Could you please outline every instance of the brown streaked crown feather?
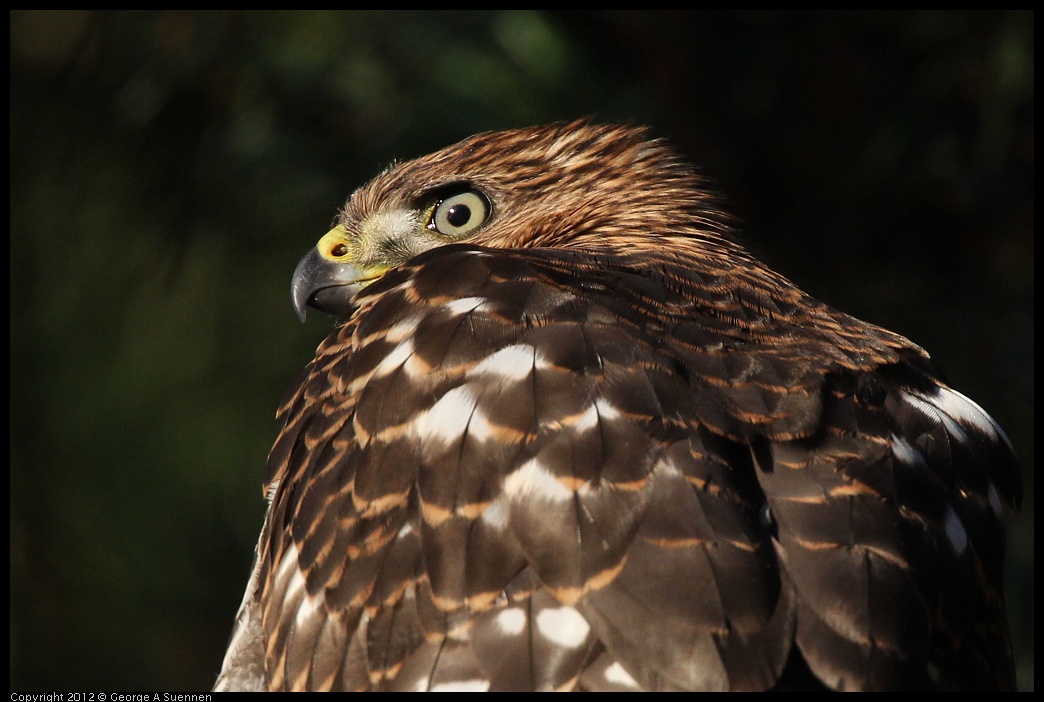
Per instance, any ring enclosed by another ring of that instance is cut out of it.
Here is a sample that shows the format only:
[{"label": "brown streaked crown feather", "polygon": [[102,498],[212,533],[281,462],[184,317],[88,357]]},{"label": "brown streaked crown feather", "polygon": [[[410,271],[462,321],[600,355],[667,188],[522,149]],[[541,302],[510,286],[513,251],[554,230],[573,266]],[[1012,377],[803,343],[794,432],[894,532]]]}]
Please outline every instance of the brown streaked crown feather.
[{"label": "brown streaked crown feather", "polygon": [[353,299],[347,321],[325,340],[280,411],[284,426],[269,456],[267,479],[272,501],[258,548],[256,579],[248,590],[218,688],[405,690],[518,690],[1011,689],[1015,684],[1002,590],[1002,504],[1019,503],[1021,487],[1009,444],[989,415],[944,383],[926,353],[902,337],[839,312],[811,298],[754,258],[729,236],[729,220],[704,182],[665,145],[635,127],[574,123],[477,135],[425,157],[391,167],[351,196],[337,221],[348,237],[368,237],[387,212],[423,228],[420,214],[448,187],[468,186],[488,197],[491,216],[478,230],[399,261]]}]

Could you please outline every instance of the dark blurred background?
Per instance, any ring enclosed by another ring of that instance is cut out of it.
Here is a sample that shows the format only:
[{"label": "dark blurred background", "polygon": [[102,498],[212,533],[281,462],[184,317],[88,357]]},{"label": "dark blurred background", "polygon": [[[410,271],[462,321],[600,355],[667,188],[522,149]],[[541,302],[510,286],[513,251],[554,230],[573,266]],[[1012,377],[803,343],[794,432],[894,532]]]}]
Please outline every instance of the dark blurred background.
[{"label": "dark blurred background", "polygon": [[303,327],[290,309],[289,280],[297,260],[326,230],[343,198],[391,160],[415,157],[478,131],[584,116],[649,124],[720,182],[757,254],[811,293],[846,311],[904,334],[933,353],[954,386],[983,405],[1009,432],[1025,471],[1027,504],[1011,521],[1008,584],[1021,688],[1033,690],[1033,154],[1033,14],[1029,12],[364,12],[12,11],[11,18],[11,681],[12,690],[202,690],[213,683],[243,590],[263,514],[261,478],[279,401],[333,322],[315,313]]}]

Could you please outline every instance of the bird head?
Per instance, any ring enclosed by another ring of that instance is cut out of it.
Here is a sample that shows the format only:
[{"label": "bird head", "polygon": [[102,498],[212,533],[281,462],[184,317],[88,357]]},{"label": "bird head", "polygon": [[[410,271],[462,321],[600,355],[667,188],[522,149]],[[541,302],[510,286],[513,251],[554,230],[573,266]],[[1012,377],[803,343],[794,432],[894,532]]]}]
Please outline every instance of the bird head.
[{"label": "bird head", "polygon": [[658,246],[664,237],[679,236],[720,238],[727,230],[727,217],[718,210],[715,195],[705,187],[701,178],[662,141],[650,138],[645,128],[622,125],[599,125],[583,121],[496,132],[482,133],[424,157],[393,165],[351,195],[332,227],[298,265],[292,283],[293,303],[302,322],[308,306],[339,316],[349,315],[356,294],[388,271],[427,250],[453,243],[500,248],[555,246],[611,252],[615,247]]}]

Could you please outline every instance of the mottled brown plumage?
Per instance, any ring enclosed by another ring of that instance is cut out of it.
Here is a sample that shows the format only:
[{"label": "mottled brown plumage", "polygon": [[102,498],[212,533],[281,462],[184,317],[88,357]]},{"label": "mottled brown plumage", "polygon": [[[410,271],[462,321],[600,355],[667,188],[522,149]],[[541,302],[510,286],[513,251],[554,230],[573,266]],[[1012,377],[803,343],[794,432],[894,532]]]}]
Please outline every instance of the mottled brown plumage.
[{"label": "mottled brown plumage", "polygon": [[299,310],[307,303],[347,319],[320,347],[279,413],[285,424],[270,454],[266,482],[271,505],[218,689],[517,690],[1012,689],[1014,677],[1003,596],[1003,505],[1020,501],[1019,477],[1006,437],[986,413],[944,383],[926,353],[908,340],[818,303],[751,256],[729,234],[728,219],[698,176],[640,128],[577,123],[478,135],[426,157],[393,166],[351,196],[335,226],[300,264],[292,290]]}]

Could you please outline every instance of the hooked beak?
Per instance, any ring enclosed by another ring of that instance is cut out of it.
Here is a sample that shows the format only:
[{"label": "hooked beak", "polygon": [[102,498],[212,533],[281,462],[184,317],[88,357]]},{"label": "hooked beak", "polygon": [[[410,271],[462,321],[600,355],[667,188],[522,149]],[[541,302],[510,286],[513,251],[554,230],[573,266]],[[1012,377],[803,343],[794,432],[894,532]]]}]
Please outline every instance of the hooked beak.
[{"label": "hooked beak", "polygon": [[331,252],[335,248],[330,244],[342,239],[344,232],[340,227],[329,231],[299,262],[294,272],[291,285],[291,295],[295,311],[301,322],[305,321],[308,307],[339,317],[348,317],[351,312],[355,295],[377,276],[370,272],[335,258]]}]

